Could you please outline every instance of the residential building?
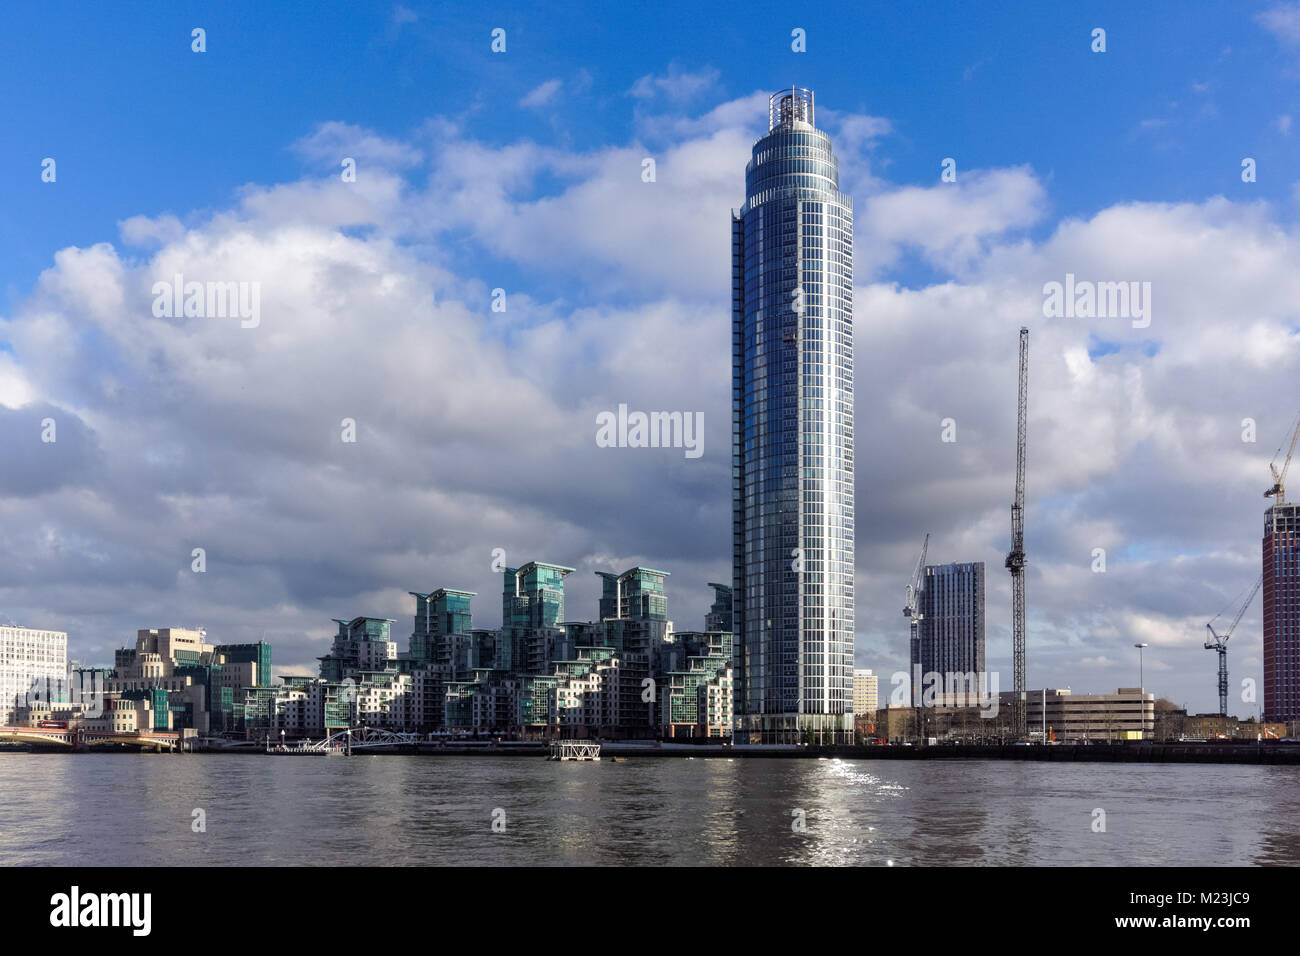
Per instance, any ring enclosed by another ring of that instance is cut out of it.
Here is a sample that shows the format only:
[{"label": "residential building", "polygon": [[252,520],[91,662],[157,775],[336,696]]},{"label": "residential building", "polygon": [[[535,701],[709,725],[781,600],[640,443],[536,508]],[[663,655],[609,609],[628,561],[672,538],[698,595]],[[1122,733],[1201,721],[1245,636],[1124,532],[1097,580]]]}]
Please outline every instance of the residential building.
[{"label": "residential building", "polygon": [[878,677],[869,669],[854,669],[854,704],[853,709],[855,717],[866,717],[874,714],[878,707]]},{"label": "residential building", "polygon": [[358,671],[380,671],[396,665],[397,653],[396,644],[391,638],[392,619],[358,617],[349,621],[335,619],[338,629],[330,653],[320,658],[320,676],[327,681],[339,682]]},{"label": "residential building", "polygon": [[701,632],[676,632],[670,645],[661,652],[656,684],[659,706],[660,735],[665,738],[697,737],[704,738],[732,737],[734,727],[732,649],[732,633],[712,630]]},{"label": "residential building", "polygon": [[810,90],[793,88],[774,94],[769,101],[769,132],[755,143],[746,173],[745,203],[732,214],[733,492],[733,626],[736,637],[734,681],[738,740],[745,743],[851,742],[853,733],[854,585],[854,509],[853,248],[851,199],[839,191],[838,166],[828,135],[815,127],[814,96]]},{"label": "residential building", "polygon": [[446,655],[439,652],[447,637],[453,635],[469,635],[472,630],[471,600],[476,592],[448,589],[443,588],[430,593],[408,592],[417,599],[415,621],[409,644],[409,658],[414,661],[436,661],[445,662]]},{"label": "residential building", "polygon": [[983,562],[926,565],[917,604],[920,610],[919,637],[912,662],[913,680],[928,674],[984,674],[985,667],[985,571]]},{"label": "residential building", "polygon": [[705,618],[705,631],[711,631],[733,633],[732,587],[717,583],[709,583],[708,586],[714,590],[715,598]]}]

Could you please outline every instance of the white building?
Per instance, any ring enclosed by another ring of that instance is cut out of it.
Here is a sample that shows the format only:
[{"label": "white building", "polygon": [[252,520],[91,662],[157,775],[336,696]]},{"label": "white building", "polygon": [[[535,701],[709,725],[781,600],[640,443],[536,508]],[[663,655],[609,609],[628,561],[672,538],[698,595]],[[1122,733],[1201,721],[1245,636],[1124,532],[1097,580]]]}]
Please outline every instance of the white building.
[{"label": "white building", "polygon": [[35,680],[52,680],[61,684],[66,683],[68,677],[67,660],[67,632],[11,626],[0,626],[0,724],[8,724],[17,705],[27,703],[28,693]]}]

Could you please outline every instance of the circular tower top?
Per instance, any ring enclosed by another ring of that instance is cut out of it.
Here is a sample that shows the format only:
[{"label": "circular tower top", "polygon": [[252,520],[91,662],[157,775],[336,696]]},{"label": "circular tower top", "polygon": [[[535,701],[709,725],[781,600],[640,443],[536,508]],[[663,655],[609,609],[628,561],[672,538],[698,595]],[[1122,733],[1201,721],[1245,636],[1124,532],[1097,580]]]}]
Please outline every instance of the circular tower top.
[{"label": "circular tower top", "polygon": [[791,87],[772,94],[769,99],[769,131],[782,126],[791,128],[802,125],[814,126],[814,93],[806,88]]}]

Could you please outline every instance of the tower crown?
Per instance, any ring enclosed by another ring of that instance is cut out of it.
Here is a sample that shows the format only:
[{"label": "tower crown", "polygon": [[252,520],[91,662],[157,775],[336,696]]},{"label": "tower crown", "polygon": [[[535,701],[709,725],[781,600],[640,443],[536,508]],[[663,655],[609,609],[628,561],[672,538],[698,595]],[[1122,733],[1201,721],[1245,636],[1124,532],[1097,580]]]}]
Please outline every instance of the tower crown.
[{"label": "tower crown", "polygon": [[772,94],[769,99],[769,132],[781,126],[793,128],[801,124],[810,127],[814,125],[814,93],[806,88],[791,87]]}]

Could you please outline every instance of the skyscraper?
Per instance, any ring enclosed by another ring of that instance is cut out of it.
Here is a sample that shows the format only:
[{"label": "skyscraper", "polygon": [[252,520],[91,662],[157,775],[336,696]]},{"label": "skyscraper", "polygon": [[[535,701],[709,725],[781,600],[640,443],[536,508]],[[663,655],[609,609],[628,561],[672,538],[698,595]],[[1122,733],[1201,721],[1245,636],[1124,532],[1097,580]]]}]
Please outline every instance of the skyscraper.
[{"label": "skyscraper", "polygon": [[983,562],[925,566],[919,602],[921,617],[918,644],[912,664],[914,685],[927,674],[983,674],[985,667],[985,571]]},{"label": "skyscraper", "polygon": [[736,740],[746,743],[789,743],[805,740],[852,741],[854,630],[854,507],[852,297],[852,202],[838,190],[838,168],[828,135],[815,127],[813,92],[793,87],[774,94],[769,101],[769,133],[756,142],[746,172],[746,203],[733,214],[733,592]]},{"label": "skyscraper", "polygon": [[1300,504],[1280,500],[1267,510],[1263,542],[1263,715],[1265,721],[1300,721]]}]

